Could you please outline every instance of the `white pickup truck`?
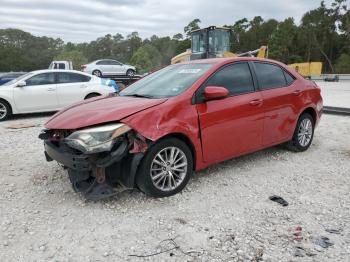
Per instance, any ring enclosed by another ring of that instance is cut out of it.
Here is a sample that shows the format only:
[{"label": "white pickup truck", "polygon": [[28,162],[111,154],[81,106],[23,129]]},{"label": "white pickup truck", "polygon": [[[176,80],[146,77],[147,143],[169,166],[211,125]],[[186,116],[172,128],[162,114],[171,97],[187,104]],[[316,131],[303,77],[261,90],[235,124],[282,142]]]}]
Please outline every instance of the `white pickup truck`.
[{"label": "white pickup truck", "polygon": [[67,70],[73,70],[73,66],[72,61],[52,61],[48,69],[52,69]]}]

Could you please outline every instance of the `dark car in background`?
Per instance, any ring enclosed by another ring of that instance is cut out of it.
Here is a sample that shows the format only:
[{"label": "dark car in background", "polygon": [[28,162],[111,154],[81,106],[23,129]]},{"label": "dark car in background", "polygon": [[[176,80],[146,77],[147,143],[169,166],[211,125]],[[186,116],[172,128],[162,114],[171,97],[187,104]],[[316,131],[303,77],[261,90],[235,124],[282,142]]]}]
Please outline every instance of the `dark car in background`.
[{"label": "dark car in background", "polygon": [[0,85],[2,85],[8,82],[21,76],[25,74],[25,72],[14,72],[10,73],[6,73],[2,75],[0,75]]}]

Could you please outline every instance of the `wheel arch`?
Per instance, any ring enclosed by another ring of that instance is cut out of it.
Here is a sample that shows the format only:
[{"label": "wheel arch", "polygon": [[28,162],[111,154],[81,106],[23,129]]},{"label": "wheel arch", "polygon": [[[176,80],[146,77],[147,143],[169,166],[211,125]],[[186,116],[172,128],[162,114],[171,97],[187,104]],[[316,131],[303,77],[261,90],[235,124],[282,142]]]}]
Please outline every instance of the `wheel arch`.
[{"label": "wheel arch", "polygon": [[91,92],[87,94],[84,98],[84,100],[88,98],[88,96],[93,95],[99,96],[103,95],[97,92]]},{"label": "wheel arch", "polygon": [[13,107],[11,103],[10,104],[9,100],[2,97],[0,97],[0,101],[1,100],[5,102],[9,105],[11,112],[12,114],[13,112]]},{"label": "wheel arch", "polygon": [[315,125],[317,120],[317,115],[316,110],[312,107],[311,106],[306,108],[299,114],[298,120],[300,117],[300,116],[304,114],[305,113],[307,113],[311,115],[313,119]]}]

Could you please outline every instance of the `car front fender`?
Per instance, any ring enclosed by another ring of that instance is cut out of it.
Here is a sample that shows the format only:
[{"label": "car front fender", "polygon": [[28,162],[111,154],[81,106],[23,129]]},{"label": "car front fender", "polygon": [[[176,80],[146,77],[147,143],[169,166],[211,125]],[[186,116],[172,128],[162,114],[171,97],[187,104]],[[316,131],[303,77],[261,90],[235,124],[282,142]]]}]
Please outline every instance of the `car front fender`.
[{"label": "car front fender", "polygon": [[131,127],[135,131],[147,139],[155,142],[166,136],[179,134],[187,138],[192,143],[188,147],[193,147],[196,165],[196,170],[201,169],[204,165],[202,155],[202,150],[200,136],[200,131],[198,121],[198,117],[196,109],[192,105],[185,106],[180,103],[174,107],[166,103],[153,107],[137,113],[121,120],[124,123]]}]

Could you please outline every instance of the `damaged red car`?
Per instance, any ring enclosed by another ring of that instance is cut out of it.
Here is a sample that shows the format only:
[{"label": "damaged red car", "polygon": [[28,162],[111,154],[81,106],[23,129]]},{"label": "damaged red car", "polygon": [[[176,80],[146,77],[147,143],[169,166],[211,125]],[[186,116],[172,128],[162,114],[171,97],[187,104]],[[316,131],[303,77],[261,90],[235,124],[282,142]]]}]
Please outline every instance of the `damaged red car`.
[{"label": "damaged red car", "polygon": [[305,79],[281,63],[272,60],[241,57],[199,60],[169,66],[150,75],[129,86],[118,95],[94,98],[71,106],[55,114],[47,123],[39,137],[44,140],[46,161],[55,160],[64,166],[75,191],[83,193],[89,199],[100,199],[114,195],[122,189],[138,188],[149,196],[160,197],[170,196],[179,192],[185,187],[193,172],[222,161],[279,144],[285,143],[293,151],[306,151],[311,144],[315,128],[319,121],[322,111],[322,100],[319,87],[313,82]]}]

